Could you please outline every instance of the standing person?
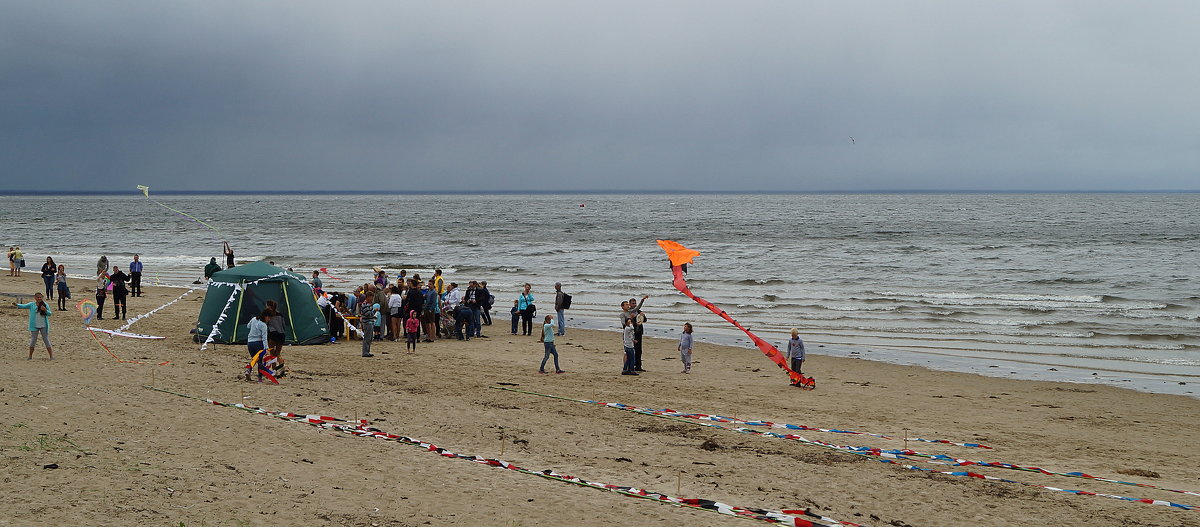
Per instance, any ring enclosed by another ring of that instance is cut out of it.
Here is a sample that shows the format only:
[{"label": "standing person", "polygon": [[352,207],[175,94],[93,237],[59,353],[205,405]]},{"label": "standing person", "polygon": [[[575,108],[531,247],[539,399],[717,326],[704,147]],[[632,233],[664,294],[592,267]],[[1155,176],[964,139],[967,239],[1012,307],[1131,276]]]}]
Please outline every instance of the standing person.
[{"label": "standing person", "polygon": [[433,279],[434,287],[438,294],[441,295],[445,294],[445,287],[441,269],[435,269]]},{"label": "standing person", "polygon": [[9,276],[16,276],[15,248],[15,246],[10,246],[7,252],[7,257],[10,269],[10,273]]},{"label": "standing person", "polygon": [[128,291],[126,284],[129,278],[125,273],[121,272],[117,266],[113,266],[113,273],[108,277],[112,286],[112,292],[114,312],[114,319],[126,319],[126,307]]},{"label": "standing person", "polygon": [[520,320],[521,314],[519,307],[519,300],[515,299],[513,301],[513,306],[510,311],[512,320],[511,333],[513,335],[517,335],[518,328],[518,324]]},{"label": "standing person", "polygon": [[50,329],[49,317],[52,315],[52,311],[44,301],[44,296],[40,293],[35,293],[34,298],[32,302],[22,304],[14,303],[17,308],[29,309],[29,323],[28,328],[31,333],[31,338],[29,346],[29,354],[27,360],[31,360],[38,336],[40,334],[47,351],[50,360],[53,360],[52,348],[48,336]]},{"label": "standing person", "polygon": [[267,341],[271,355],[277,356],[277,362],[276,377],[282,377],[285,375],[284,370],[284,361],[282,357],[282,350],[286,339],[284,318],[278,310],[278,305],[276,301],[272,300],[266,300],[266,311],[270,312],[271,317],[267,322]]},{"label": "standing person", "polygon": [[421,322],[417,310],[410,310],[408,319],[405,322],[404,326],[406,342],[406,348],[411,352],[415,353],[418,338],[421,326]]},{"label": "standing person", "polygon": [[685,323],[683,329],[680,339],[678,348],[680,353],[680,357],[683,364],[683,370],[681,373],[686,374],[690,373],[692,362],[693,336],[693,326],[689,323]]},{"label": "standing person", "polygon": [[96,277],[96,285],[95,297],[98,305],[96,313],[99,320],[103,320],[103,310],[105,301],[107,297],[107,292],[109,284],[109,277],[107,273],[103,272]]},{"label": "standing person", "polygon": [[234,252],[227,241],[223,241],[223,253],[226,258],[226,269],[231,268],[235,266],[235,259]]},{"label": "standing person", "polygon": [[544,321],[542,333],[542,341],[544,345],[544,351],[545,353],[539,368],[539,373],[546,374],[545,367],[547,361],[553,354],[554,360],[555,374],[561,374],[566,372],[560,368],[559,361],[559,356],[554,343],[555,333],[555,329],[552,323],[553,315],[546,315]]},{"label": "standing person", "polygon": [[400,291],[400,286],[392,286],[388,297],[387,304],[390,318],[387,338],[391,341],[395,341],[402,334],[402,330],[404,319],[402,308],[404,302],[404,298]]},{"label": "standing person", "polygon": [[641,372],[645,371],[642,367],[642,345],[644,330],[643,324],[647,320],[642,310],[642,306],[649,295],[644,295],[640,302],[633,298],[629,299],[630,313],[630,318],[634,328],[635,336],[635,361],[636,371]]},{"label": "standing person", "polygon": [[479,287],[477,281],[471,280],[463,298],[463,305],[469,310],[468,327],[468,337],[480,337],[481,333],[480,322],[480,316],[481,302],[479,296]]},{"label": "standing person", "polygon": [[565,336],[565,310],[569,308],[571,300],[571,296],[561,290],[561,282],[556,282],[554,287],[556,292],[554,307],[557,315],[558,327],[558,331],[557,335],[561,336]]},{"label": "standing person", "polygon": [[374,284],[366,285],[364,294],[365,298],[358,303],[358,309],[360,329],[362,340],[362,357],[371,357],[375,356],[371,352],[371,346],[374,335],[374,324],[377,313],[373,303],[374,291]]},{"label": "standing person", "polygon": [[527,336],[531,335],[532,329],[532,321],[533,317],[536,312],[536,307],[534,303],[534,297],[531,292],[531,284],[525,282],[523,291],[518,298],[518,307],[521,312],[522,326],[522,334]]},{"label": "standing person", "polygon": [[312,278],[310,282],[315,294],[319,296],[324,294],[323,287],[323,283],[319,276],[319,271],[315,269],[312,273]]},{"label": "standing person", "polygon": [[634,329],[630,318],[624,318],[622,321],[623,326],[622,333],[622,338],[624,353],[624,359],[622,375],[639,375],[635,367],[635,346],[636,342]]},{"label": "standing person", "polygon": [[217,259],[215,257],[211,257],[209,265],[208,263],[204,268],[204,277],[206,281],[211,279],[214,274],[222,270],[221,266],[217,263]]},{"label": "standing person", "polygon": [[[416,311],[419,319],[426,309],[426,292],[422,291],[419,280],[415,278],[411,278],[408,282],[408,288],[404,295],[404,312],[412,311]],[[403,318],[403,314],[400,316]]]},{"label": "standing person", "polygon": [[427,284],[426,288],[423,292],[424,296],[421,315],[425,329],[425,337],[424,342],[430,343],[434,341],[438,334],[439,319],[441,311],[441,298],[434,286],[434,280],[430,279]]},{"label": "standing person", "polygon": [[13,258],[15,266],[15,276],[21,276],[21,269],[25,266],[24,255],[23,251],[21,250],[20,246],[15,246],[14,249]]},{"label": "standing person", "polygon": [[131,296],[138,297],[142,297],[141,278],[143,269],[143,265],[138,254],[133,255],[133,261],[129,264],[130,278],[130,292]]},{"label": "standing person", "polygon": [[66,310],[66,300],[70,300],[71,296],[67,281],[67,276],[65,272],[65,265],[59,264],[55,278],[55,282],[58,295],[58,306],[60,310]]},{"label": "standing person", "polygon": [[258,381],[262,382],[263,377],[260,368],[264,366],[261,363],[264,357],[260,356],[267,348],[267,340],[269,332],[268,323],[272,317],[270,309],[264,309],[255,317],[250,320],[248,324],[247,347],[251,359],[251,363],[247,368],[245,375],[246,380],[250,381],[252,371],[258,371]]},{"label": "standing person", "polygon": [[389,280],[387,273],[382,269],[378,267],[374,267],[375,274],[374,283],[377,288],[387,287]]},{"label": "standing person", "polygon": [[374,283],[375,287],[373,295],[366,302],[375,304],[377,323],[375,324],[377,333],[374,337],[378,340],[382,340],[383,336],[379,330],[381,327],[386,328],[391,328],[390,313],[385,308],[388,304],[388,297],[387,282],[385,278],[383,286],[379,284],[378,280]]},{"label": "standing person", "polygon": [[788,342],[786,356],[790,361],[790,368],[797,373],[802,373],[802,366],[805,359],[805,349],[803,341],[799,338],[799,332],[797,328],[791,328],[791,338]]},{"label": "standing person", "polygon": [[374,324],[374,339],[379,341],[383,340],[384,331],[382,327],[382,323],[386,318],[386,316],[379,316],[380,313],[384,313],[383,309],[383,305],[376,301],[372,306],[377,314]]},{"label": "standing person", "polygon": [[481,316],[483,325],[491,325],[492,323],[490,311],[494,304],[495,298],[490,292],[485,281],[480,281],[481,290],[480,293],[481,300],[483,303],[481,307]]},{"label": "standing person", "polygon": [[52,257],[48,256],[47,255],[46,260],[41,269],[41,274],[45,287],[45,293],[48,298],[52,300],[54,299],[53,291],[54,291],[53,285],[57,267]]}]

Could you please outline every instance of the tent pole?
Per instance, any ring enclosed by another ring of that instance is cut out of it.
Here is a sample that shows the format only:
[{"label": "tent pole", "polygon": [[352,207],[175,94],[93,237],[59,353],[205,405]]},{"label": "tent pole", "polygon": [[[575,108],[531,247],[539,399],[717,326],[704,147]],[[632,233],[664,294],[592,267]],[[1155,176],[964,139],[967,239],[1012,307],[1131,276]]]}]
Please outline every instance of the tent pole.
[{"label": "tent pole", "polygon": [[241,282],[242,286],[242,292],[238,300],[238,307],[235,313],[235,318],[233,322],[233,335],[230,341],[231,344],[236,342],[236,334],[240,319],[240,314],[245,295],[245,282],[244,278]]},{"label": "tent pole", "polygon": [[290,302],[288,298],[287,287],[287,280],[281,282],[281,287],[283,292],[283,296],[286,306],[288,317],[288,321],[291,328],[294,343],[299,344],[297,336],[296,337],[295,326],[292,317]]}]

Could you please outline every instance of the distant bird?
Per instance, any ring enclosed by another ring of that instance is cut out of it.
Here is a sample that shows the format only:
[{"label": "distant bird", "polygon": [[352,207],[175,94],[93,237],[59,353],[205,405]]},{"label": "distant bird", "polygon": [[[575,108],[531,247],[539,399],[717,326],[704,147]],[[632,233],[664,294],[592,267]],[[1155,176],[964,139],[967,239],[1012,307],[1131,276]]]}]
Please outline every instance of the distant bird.
[{"label": "distant bird", "polygon": [[850,140],[852,144],[856,144],[854,139],[852,136],[848,138],[850,139]]}]

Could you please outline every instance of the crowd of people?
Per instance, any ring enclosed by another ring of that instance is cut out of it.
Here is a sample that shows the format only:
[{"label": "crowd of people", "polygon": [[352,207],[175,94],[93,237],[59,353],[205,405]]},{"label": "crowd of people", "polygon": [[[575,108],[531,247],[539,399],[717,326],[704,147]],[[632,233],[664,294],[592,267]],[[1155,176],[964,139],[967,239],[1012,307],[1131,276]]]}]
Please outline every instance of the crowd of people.
[{"label": "crowd of people", "polygon": [[[135,254],[128,267],[130,273],[126,274],[117,265],[110,266],[107,256],[102,256],[98,259],[96,269],[96,284],[95,297],[97,305],[97,318],[102,320],[105,302],[111,295],[113,310],[113,319],[125,320],[127,316],[127,301],[130,296],[140,297],[144,294],[141,283],[143,264],[140,260],[140,255]],[[65,273],[61,276],[65,285],[66,278]]]},{"label": "crowd of people", "polygon": [[[403,269],[392,278],[382,269],[376,267],[374,280],[355,287],[349,292],[326,291],[319,271],[313,270],[310,282],[334,340],[347,337],[349,332],[356,332],[362,341],[361,357],[373,357],[371,346],[374,341],[405,341],[406,351],[416,352],[418,342],[429,343],[448,338],[460,340],[487,339],[482,327],[492,325],[491,311],[497,301],[485,281],[470,280],[464,289],[456,282],[446,282],[441,269],[435,269],[432,277],[424,281],[417,272],[411,276]],[[112,297],[113,319],[127,319],[127,297],[142,297],[141,276],[144,268],[139,255],[134,255],[126,273],[102,255],[96,263],[96,296],[98,318],[103,319],[103,309],[108,297]],[[65,267],[48,256],[41,270],[45,288],[32,302],[16,306],[30,310],[30,358],[39,335],[53,357],[49,339],[49,317],[52,312],[43,300],[58,297],[58,310],[65,310],[71,295]],[[638,375],[643,372],[644,304],[649,295],[621,302],[622,375]],[[251,356],[265,351],[276,357],[278,370],[283,375],[284,318],[272,300],[252,321],[248,345]],[[543,343],[544,353],[538,373],[546,373],[545,364],[552,358],[556,373],[566,373],[560,366],[555,337],[566,335],[566,312],[573,298],[555,282],[554,315],[546,314],[538,338]],[[532,336],[537,307],[532,285],[526,282],[510,310],[512,335]],[[688,322],[683,328],[677,347],[685,375],[691,373],[693,361],[693,326]],[[792,328],[785,355],[792,370],[801,373],[806,351],[796,329]],[[10,276],[18,276],[25,265],[24,254],[17,245],[9,248]],[[222,269],[214,256],[203,272],[207,280]],[[226,242],[223,249],[227,265],[233,268],[233,251]]]}]

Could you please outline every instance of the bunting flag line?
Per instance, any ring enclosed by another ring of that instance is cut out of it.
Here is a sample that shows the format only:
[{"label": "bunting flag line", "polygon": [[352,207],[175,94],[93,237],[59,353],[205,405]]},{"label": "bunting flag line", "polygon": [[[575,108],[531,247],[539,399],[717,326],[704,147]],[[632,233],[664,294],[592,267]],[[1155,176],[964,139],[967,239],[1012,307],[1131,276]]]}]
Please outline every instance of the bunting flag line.
[{"label": "bunting flag line", "polygon": [[[657,412],[619,403],[600,403],[596,401],[575,399],[503,387],[490,388],[575,402],[589,403],[675,421],[688,422],[702,426],[759,436],[795,441],[801,443],[844,452],[855,455],[873,458],[877,461],[894,465],[902,468],[940,474],[989,480],[1081,495],[1097,496],[1126,501],[1168,506],[1191,511],[1195,506],[1175,503],[1170,501],[1136,498],[1080,490],[1066,489],[1007,479],[965,471],[944,471],[904,464],[896,460],[911,460],[910,456],[934,459],[954,459],[938,454],[921,453],[911,450],[887,450],[862,446],[838,445],[793,434],[782,434],[743,427],[732,427],[710,422],[695,422],[663,412]],[[1169,489],[1146,484],[1140,484],[1096,477],[1081,473],[1063,473],[1044,471],[1034,468],[1017,468],[1021,470],[1041,472],[1048,475],[1058,475],[1083,478],[1193,495],[1200,495],[1194,492]],[[961,466],[974,465],[1007,468],[1004,464],[985,464],[981,462],[964,462]],[[959,443],[937,440],[931,442],[965,446],[974,446],[969,443]],[[953,464],[936,461],[923,461],[934,464],[947,465]],[[989,448],[978,444],[982,448]]]},{"label": "bunting flag line", "polygon": [[[163,309],[176,303],[196,290],[198,288],[189,288],[188,290],[178,297],[166,303],[143,314],[130,319],[122,326],[116,329],[118,332],[126,330],[135,323],[151,316]],[[163,337],[155,337],[159,339]]]},{"label": "bunting flag line", "polygon": [[165,365],[170,363],[170,361],[166,361],[156,364],[133,360],[125,360],[121,359],[107,346],[103,342],[95,333],[91,327],[85,327],[85,328],[97,343],[114,359],[119,363],[123,363],[147,365]]},{"label": "bunting flag line", "polygon": [[671,269],[674,277],[673,286],[683,294],[736,327],[747,335],[764,354],[788,374],[791,384],[807,390],[815,389],[816,384],[814,379],[803,375],[790,369],[783,355],[779,350],[744,327],[724,311],[708,301],[694,295],[690,290],[684,277],[686,266],[701,252],[689,249],[678,243],[670,240],[657,240],[658,245],[665,251],[670,261]]},{"label": "bunting flag line", "polygon": [[[615,402],[603,402],[581,399],[576,399],[567,397],[497,386],[492,386],[488,388],[574,402],[594,404],[627,411],[660,417],[665,417],[724,423],[740,424],[747,426],[792,430],[813,431],[842,434],[867,436],[887,440],[896,440],[896,437],[873,433],[848,430],[819,428],[806,425],[787,424],[760,420],[748,421],[736,418],[711,414],[679,412],[671,409],[652,409]],[[992,447],[977,443],[956,442],[942,439],[908,438],[907,441],[944,444],[970,448],[992,449]]]},{"label": "bunting flag line", "polygon": [[[362,331],[355,325],[350,322],[344,315],[331,305],[330,304],[330,309],[332,313],[336,314],[343,322],[345,326],[350,330],[362,336]],[[326,299],[328,300],[329,294],[325,294]]]},{"label": "bunting flag line", "polygon": [[129,338],[142,339],[164,340],[166,337],[141,334],[125,332],[117,330],[111,330],[87,326],[86,329],[95,332],[99,332],[108,334],[111,336],[117,336]]},{"label": "bunting flag line", "polygon": [[94,301],[90,299],[83,299],[76,303],[76,307],[80,313],[84,325],[89,325],[95,320],[98,313],[98,304]]},{"label": "bunting flag line", "polygon": [[343,282],[346,282],[347,280],[332,275],[328,272],[327,268],[322,267],[319,270],[331,279]]},{"label": "bunting flag line", "polygon": [[157,200],[150,198],[149,193],[149,187],[144,185],[137,185],[137,189],[145,196],[147,200],[171,211],[181,215],[211,230],[218,239],[220,238],[220,231],[201,220],[193,216],[168,206]]},{"label": "bunting flag line", "polygon": [[219,327],[227,317],[227,313],[235,299],[239,296],[242,289],[241,284],[233,283],[223,283],[222,281],[221,285],[230,284],[236,289],[230,296],[222,310],[213,325],[205,341],[200,348],[201,351],[206,351],[209,344],[213,342],[220,333]]},{"label": "bunting flag line", "polygon": [[634,487],[608,484],[590,481],[575,476],[560,474],[551,469],[539,470],[524,468],[502,460],[472,455],[459,454],[418,439],[387,433],[370,426],[366,419],[357,420],[350,424],[345,420],[326,416],[285,412],[274,412],[238,403],[224,403],[148,386],[142,386],[147,389],[204,402],[213,405],[244,410],[251,413],[275,417],[287,421],[306,424],[323,429],[340,432],[359,437],[373,438],[415,446],[446,458],[462,460],[552,480],[615,493],[625,496],[653,501],[690,509],[702,510],[735,517],[797,527],[865,527],[860,524],[833,519],[807,509],[787,509],[776,511],[730,505],[712,500],[697,498],[681,498]]}]

